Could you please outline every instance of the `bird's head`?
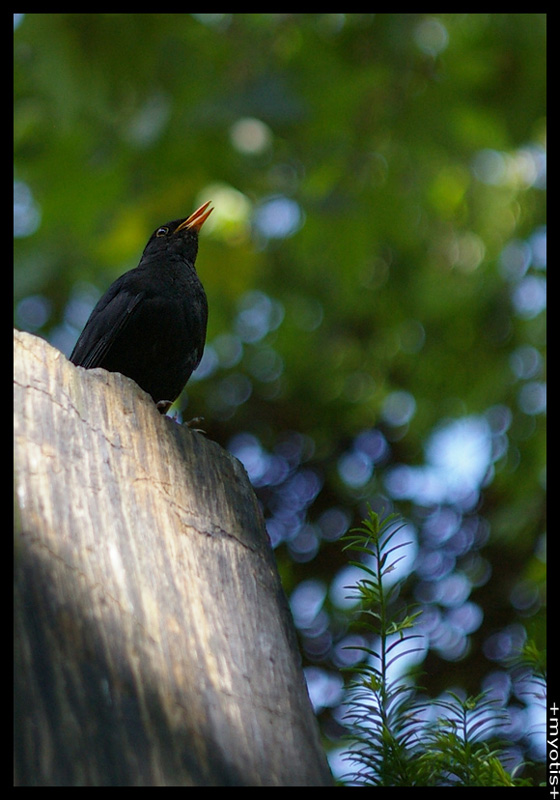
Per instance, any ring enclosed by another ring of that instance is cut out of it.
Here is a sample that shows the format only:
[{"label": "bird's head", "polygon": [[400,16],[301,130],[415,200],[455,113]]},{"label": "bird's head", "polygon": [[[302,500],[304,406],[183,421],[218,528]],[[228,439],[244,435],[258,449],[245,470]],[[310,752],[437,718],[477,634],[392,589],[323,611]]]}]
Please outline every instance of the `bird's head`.
[{"label": "bird's head", "polygon": [[210,207],[210,200],[200,207],[187,218],[175,220],[158,227],[151,236],[143,254],[170,252],[181,255],[194,263],[198,249],[198,235],[202,226],[214,209]]}]

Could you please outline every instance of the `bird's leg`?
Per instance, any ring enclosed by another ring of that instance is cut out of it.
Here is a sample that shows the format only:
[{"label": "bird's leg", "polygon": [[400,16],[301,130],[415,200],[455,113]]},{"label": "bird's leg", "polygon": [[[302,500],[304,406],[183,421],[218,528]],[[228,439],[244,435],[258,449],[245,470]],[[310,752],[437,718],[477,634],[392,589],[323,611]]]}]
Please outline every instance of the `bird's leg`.
[{"label": "bird's leg", "polygon": [[[196,432],[205,434],[205,432],[202,428],[198,427],[203,421],[205,417],[197,416],[190,420],[182,423],[190,429]],[[174,401],[169,401],[161,400],[156,403],[157,408],[161,414],[166,414],[171,406],[172,406]],[[177,412],[173,417],[177,421]]]}]

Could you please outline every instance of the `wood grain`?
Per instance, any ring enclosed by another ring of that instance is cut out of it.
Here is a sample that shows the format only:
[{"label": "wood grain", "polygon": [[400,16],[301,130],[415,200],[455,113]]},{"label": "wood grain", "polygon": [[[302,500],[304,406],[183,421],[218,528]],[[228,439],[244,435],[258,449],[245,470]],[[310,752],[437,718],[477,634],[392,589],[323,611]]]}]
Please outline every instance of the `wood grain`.
[{"label": "wood grain", "polygon": [[77,368],[39,337],[15,332],[14,378],[16,505],[15,632],[16,679],[15,778],[18,785],[326,785],[332,783],[304,683],[292,621],[255,496],[241,463],[216,444],[159,413],[150,398],[134,382],[118,374]]}]

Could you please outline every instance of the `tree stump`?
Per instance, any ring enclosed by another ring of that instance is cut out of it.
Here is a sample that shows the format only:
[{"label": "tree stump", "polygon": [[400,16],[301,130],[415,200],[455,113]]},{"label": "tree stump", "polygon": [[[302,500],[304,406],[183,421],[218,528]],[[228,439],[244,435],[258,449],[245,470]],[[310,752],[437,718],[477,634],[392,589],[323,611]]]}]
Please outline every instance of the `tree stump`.
[{"label": "tree stump", "polygon": [[332,781],[305,686],[293,625],[256,499],[241,463],[201,434],[160,415],[150,397],[131,380],[119,374],[77,368],[40,337],[15,332],[15,453],[16,481],[15,598],[15,784],[20,785],[192,785],[331,785]]}]

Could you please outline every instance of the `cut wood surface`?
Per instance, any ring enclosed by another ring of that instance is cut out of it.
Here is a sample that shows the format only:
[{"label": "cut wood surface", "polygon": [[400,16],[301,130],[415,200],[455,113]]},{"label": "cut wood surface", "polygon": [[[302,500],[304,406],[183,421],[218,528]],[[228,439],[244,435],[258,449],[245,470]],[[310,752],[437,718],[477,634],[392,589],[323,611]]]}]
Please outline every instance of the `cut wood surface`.
[{"label": "cut wood surface", "polygon": [[22,785],[327,785],[332,781],[305,686],[294,629],[258,504],[241,463],[203,435],[160,415],[150,398],[130,380],[118,374],[73,367],[63,355],[34,335],[15,332],[15,491],[15,783]]}]

